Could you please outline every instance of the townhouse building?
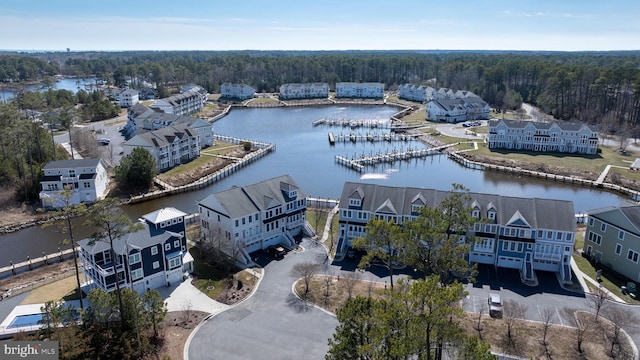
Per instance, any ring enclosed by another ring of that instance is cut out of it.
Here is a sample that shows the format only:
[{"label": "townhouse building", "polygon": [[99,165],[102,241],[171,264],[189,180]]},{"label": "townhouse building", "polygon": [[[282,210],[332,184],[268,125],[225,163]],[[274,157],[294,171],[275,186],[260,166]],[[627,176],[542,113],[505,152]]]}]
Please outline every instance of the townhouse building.
[{"label": "townhouse building", "polygon": [[543,122],[516,120],[503,120],[489,120],[489,132],[487,136],[487,143],[489,148],[495,148],[547,152],[555,152],[589,154],[596,154],[598,145],[598,131],[597,126],[577,123]]},{"label": "townhouse building", "polygon": [[[466,204],[471,215],[479,220],[465,236],[461,236],[460,241],[470,241],[469,263],[492,264],[497,267],[519,269],[524,280],[535,280],[535,270],[548,271],[558,273],[563,282],[571,282],[570,260],[575,239],[576,223],[572,201],[530,198],[524,198],[478,193],[469,193],[470,201]],[[344,253],[351,244],[352,239],[361,237],[365,234],[367,222],[372,218],[381,219],[399,224],[416,218],[423,207],[435,207],[450,195],[449,191],[407,187],[395,187],[353,182],[346,182],[343,188],[339,203],[339,236],[337,252]]]},{"label": "townhouse building", "polygon": [[137,104],[128,110],[128,118],[127,123],[121,131],[127,140],[136,135],[174,125],[184,125],[188,126],[199,135],[200,147],[205,148],[214,144],[213,135],[213,124],[199,118],[169,114],[148,107],[141,104]]},{"label": "townhouse building", "polygon": [[119,101],[119,105],[124,108],[128,108],[138,103],[139,103],[139,91],[134,89],[127,89],[119,93],[118,97]]},{"label": "townhouse building", "polygon": [[586,223],[585,238],[583,249],[583,253],[592,260],[603,265],[635,282],[640,282],[640,205],[625,205],[617,207],[614,206],[587,211],[588,219]]},{"label": "townhouse building", "polygon": [[239,84],[223,83],[220,87],[221,98],[235,99],[244,100],[254,98],[256,91],[253,87],[245,84]]},{"label": "townhouse building", "polygon": [[185,219],[185,213],[172,207],[160,209],[148,214],[144,215],[138,220],[143,229],[128,233],[113,241],[113,253],[108,241],[96,241],[89,238],[78,241],[80,248],[79,255],[83,272],[89,288],[99,288],[107,292],[113,291],[116,287],[116,279],[118,279],[120,288],[130,288],[141,294],[146,291],[181,282],[187,274],[193,271],[193,257],[188,253],[187,246]]},{"label": "townhouse building", "polygon": [[133,149],[137,147],[141,147],[149,151],[154,158],[159,172],[163,172],[181,164],[186,163],[196,158],[200,155],[200,141],[198,133],[186,125],[176,124],[159,129],[134,136],[122,145],[123,151],[123,156],[127,156],[132,153]]},{"label": "townhouse building", "polygon": [[336,98],[365,98],[382,99],[384,96],[384,83],[366,83],[344,82],[336,83]]},{"label": "townhouse building", "polygon": [[195,87],[181,93],[172,95],[166,98],[155,100],[153,104],[150,105],[151,108],[157,109],[163,112],[176,115],[190,115],[201,111],[207,99],[200,87]]},{"label": "townhouse building", "polygon": [[109,182],[109,178],[107,174],[107,167],[102,159],[74,159],[72,160],[62,160],[50,162],[43,167],[43,176],[40,182],[42,189],[39,196],[43,208],[48,209],[60,208],[66,206],[65,196],[61,192],[65,187],[74,190],[68,200],[69,205],[76,205],[82,203],[92,203],[105,197],[107,193],[107,186]]},{"label": "townhouse building", "polygon": [[313,230],[306,220],[307,196],[289,175],[284,175],[247,186],[235,186],[230,189],[212,194],[198,203],[200,218],[201,233],[204,241],[221,250],[238,262],[245,265],[252,262],[250,253],[275,245],[283,245],[289,248],[295,248],[296,242],[294,237],[304,232],[313,234]]},{"label": "townhouse building", "polygon": [[329,85],[326,83],[289,83],[287,84],[281,84],[280,89],[279,97],[281,100],[302,99],[323,98],[327,98],[329,94]]}]

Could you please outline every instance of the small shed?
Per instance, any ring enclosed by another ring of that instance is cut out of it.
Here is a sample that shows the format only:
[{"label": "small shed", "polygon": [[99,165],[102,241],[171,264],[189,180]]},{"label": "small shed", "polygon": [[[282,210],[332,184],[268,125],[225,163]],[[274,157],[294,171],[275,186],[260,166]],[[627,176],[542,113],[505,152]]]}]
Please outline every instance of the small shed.
[{"label": "small shed", "polygon": [[640,170],[640,158],[636,158],[634,162],[630,165],[630,170],[636,171]]}]

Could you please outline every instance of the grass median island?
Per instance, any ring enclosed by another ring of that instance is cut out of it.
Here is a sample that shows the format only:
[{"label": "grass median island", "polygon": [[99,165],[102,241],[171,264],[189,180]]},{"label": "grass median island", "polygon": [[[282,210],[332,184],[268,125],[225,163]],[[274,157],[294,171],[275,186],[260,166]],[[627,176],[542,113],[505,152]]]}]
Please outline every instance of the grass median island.
[{"label": "grass median island", "polygon": [[[602,318],[596,322],[590,313],[580,312],[575,314],[571,312],[569,316],[578,316],[582,324],[589,324],[586,328],[582,345],[582,354],[577,349],[577,328],[569,326],[550,325],[546,334],[547,346],[543,345],[543,323],[534,321],[515,319],[511,330],[515,332],[512,344],[507,344],[507,319],[495,319],[488,316],[485,309],[484,314],[468,313],[458,320],[460,326],[468,335],[477,337],[491,345],[492,350],[498,353],[517,355],[532,359],[600,359],[609,358],[609,350],[611,346],[610,334],[613,332],[611,323]],[[340,277],[334,276],[317,275],[310,279],[308,292],[304,295],[305,285],[301,278],[295,285],[295,290],[298,295],[304,298],[305,303],[311,303],[330,312],[335,313],[345,304],[349,296],[354,297],[358,296],[379,298],[384,296],[385,284],[360,280],[354,272],[341,272]],[[630,351],[630,347],[626,339],[620,339],[618,346],[624,347],[625,355]]]}]

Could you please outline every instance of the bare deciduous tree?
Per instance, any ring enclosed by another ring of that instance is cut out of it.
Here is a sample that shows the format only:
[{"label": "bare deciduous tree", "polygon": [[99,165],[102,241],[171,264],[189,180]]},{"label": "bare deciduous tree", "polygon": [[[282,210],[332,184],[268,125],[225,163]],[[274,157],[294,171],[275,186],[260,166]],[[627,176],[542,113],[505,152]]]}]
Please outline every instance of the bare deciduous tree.
[{"label": "bare deciduous tree", "polygon": [[318,264],[311,262],[304,262],[302,263],[298,263],[293,266],[291,274],[296,277],[300,278],[304,281],[305,288],[303,296],[305,296],[308,294],[310,282],[313,276],[320,270],[320,266]]},{"label": "bare deciduous tree", "polygon": [[361,272],[356,270],[357,271],[353,271],[343,272],[342,279],[342,283],[343,283],[348,295],[348,297],[350,300],[353,296],[353,291],[356,284],[361,280],[362,274]]},{"label": "bare deciduous tree", "polygon": [[566,307],[562,309],[565,320],[567,320],[574,330],[573,331],[575,335],[576,341],[576,349],[581,355],[584,350],[582,346],[584,340],[585,334],[589,327],[589,322],[585,321],[580,321],[577,315],[576,310],[571,308]]},{"label": "bare deciduous tree", "polygon": [[482,315],[487,312],[488,305],[483,300],[480,304],[477,314],[477,322],[475,328],[477,330],[479,339],[482,339],[482,333],[483,329],[482,322]]},{"label": "bare deciduous tree", "polygon": [[603,311],[605,317],[611,322],[610,327],[609,337],[611,344],[609,351],[609,355],[613,358],[617,358],[625,354],[630,351],[621,342],[621,334],[624,327],[637,323],[637,319],[631,309],[619,306],[612,306],[614,307],[609,307]]},{"label": "bare deciduous tree", "polygon": [[523,319],[526,311],[526,306],[517,302],[513,300],[508,300],[504,302],[503,311],[503,318],[505,322],[507,329],[507,335],[508,345],[515,345],[515,332],[516,324],[519,320]]},{"label": "bare deciduous tree", "polygon": [[589,294],[586,294],[586,300],[589,307],[595,311],[595,318],[597,322],[601,311],[607,304],[608,296],[606,291],[601,288],[597,288],[595,291]]}]

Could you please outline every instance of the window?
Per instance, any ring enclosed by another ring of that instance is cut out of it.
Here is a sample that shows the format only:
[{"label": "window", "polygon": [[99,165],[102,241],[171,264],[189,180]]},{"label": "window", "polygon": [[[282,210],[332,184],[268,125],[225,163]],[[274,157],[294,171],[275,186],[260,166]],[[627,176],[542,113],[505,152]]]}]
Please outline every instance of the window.
[{"label": "window", "polygon": [[180,266],[180,257],[174,257],[169,260],[169,268],[172,269],[173,269]]},{"label": "window", "polygon": [[602,236],[598,234],[592,233],[594,232],[589,232],[588,238],[590,241],[595,243],[599,245],[601,244]]},{"label": "window", "polygon": [[618,235],[618,239],[623,240],[624,240],[624,231],[620,230],[619,229]]},{"label": "window", "polygon": [[175,240],[174,243],[173,247],[174,246],[176,248],[180,247],[180,242],[179,240]]},{"label": "window", "polygon": [[556,240],[562,240],[562,232],[557,232],[556,236]]},{"label": "window", "polygon": [[152,267],[153,265],[153,269],[158,269],[160,266],[160,262],[158,261],[154,261]]},{"label": "window", "polygon": [[136,269],[131,271],[131,281],[136,281],[142,278],[143,276],[143,270],[141,269]]},{"label": "window", "polygon": [[615,251],[616,255],[620,255],[622,251],[622,245],[620,244],[616,244],[616,246]]},{"label": "window", "polygon": [[169,243],[165,243],[165,251],[170,251],[171,249],[171,244]]},{"label": "window", "polygon": [[627,259],[635,263],[638,263],[639,258],[640,254],[637,252],[633,250],[629,249],[627,256]]},{"label": "window", "polygon": [[151,246],[151,255],[157,255],[158,253],[158,248],[157,246],[153,246],[152,248]]},{"label": "window", "polygon": [[601,227],[600,228],[602,232],[605,232],[607,227],[607,225],[605,223],[601,223]]},{"label": "window", "polygon": [[568,241],[572,241],[573,237],[571,233],[567,233],[566,236],[566,240]]},{"label": "window", "polygon": [[593,218],[589,218],[589,226],[593,226],[594,224],[594,220]]},{"label": "window", "polygon": [[141,258],[140,257],[140,252],[129,255],[129,264],[135,264],[139,263]]},{"label": "window", "polygon": [[239,220],[236,219],[235,222],[235,226],[238,227],[239,225]]},{"label": "window", "polygon": [[552,239],[553,237],[553,231],[547,231],[547,237],[548,239]]}]

